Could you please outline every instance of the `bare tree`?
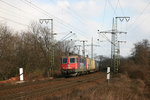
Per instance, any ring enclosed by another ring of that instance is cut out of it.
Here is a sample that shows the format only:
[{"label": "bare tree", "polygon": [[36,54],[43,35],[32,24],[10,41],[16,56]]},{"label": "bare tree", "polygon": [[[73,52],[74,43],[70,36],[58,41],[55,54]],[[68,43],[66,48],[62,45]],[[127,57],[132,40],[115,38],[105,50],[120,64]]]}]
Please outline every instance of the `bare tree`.
[{"label": "bare tree", "polygon": [[134,45],[135,46],[132,53],[133,57],[134,60],[136,64],[140,64],[144,66],[149,66],[150,64],[149,65],[150,57],[150,44],[148,40],[144,40],[141,42],[139,42]]},{"label": "bare tree", "polygon": [[[23,67],[26,75],[35,74],[41,76],[45,74],[49,66],[51,65],[50,60],[51,57],[50,52],[52,48],[52,45],[50,35],[50,29],[47,27],[43,27],[39,24],[35,23],[33,23],[29,26],[31,26],[27,31],[23,31],[17,34],[8,28],[7,26],[3,25],[0,26],[0,70],[1,80],[5,78],[5,79],[13,76],[17,76],[18,74],[18,68]],[[60,68],[61,61],[60,59],[62,55],[68,55],[70,51],[71,53],[71,48],[74,47],[73,42],[65,41],[62,42],[60,41],[57,42],[55,39],[55,64],[54,69],[57,70]]]}]

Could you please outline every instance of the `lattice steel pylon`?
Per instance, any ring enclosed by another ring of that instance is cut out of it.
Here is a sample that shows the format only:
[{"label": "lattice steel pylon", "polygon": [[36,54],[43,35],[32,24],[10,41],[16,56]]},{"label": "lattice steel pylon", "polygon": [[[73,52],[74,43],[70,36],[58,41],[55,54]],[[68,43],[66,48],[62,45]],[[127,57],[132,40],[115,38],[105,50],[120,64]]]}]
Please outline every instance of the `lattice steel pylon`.
[{"label": "lattice steel pylon", "polygon": [[51,41],[52,45],[50,46],[52,46],[51,51],[51,75],[53,78],[54,65],[54,51],[55,47],[53,46],[55,46],[54,42],[54,38],[53,27],[53,19],[51,19]]},{"label": "lattice steel pylon", "polygon": [[71,41],[78,42],[76,41],[83,42],[83,47],[82,52],[82,56],[85,57],[85,42],[89,42],[86,40],[72,40],[71,38]]},{"label": "lattice steel pylon", "polygon": [[125,34],[128,32],[119,32],[117,28],[117,20],[120,19],[120,21],[123,21],[124,19],[128,22],[130,18],[131,17],[115,17],[114,19],[113,17],[112,30],[110,31],[102,31],[98,33],[111,33],[112,34],[111,39],[111,67],[113,70],[113,72],[117,74],[119,70],[120,60],[120,50],[118,38],[118,33],[121,34],[121,33],[125,33]]},{"label": "lattice steel pylon", "polygon": [[113,68],[114,73],[118,73],[119,69],[120,61],[120,48],[118,38],[118,35],[117,37],[118,33],[125,33],[125,34],[128,32],[119,32],[117,28],[117,20],[120,19],[121,23],[124,19],[128,22],[130,18],[131,17],[115,17],[114,19],[113,17],[112,31],[112,37],[111,42],[112,40],[111,49],[111,65]]},{"label": "lattice steel pylon", "polygon": [[51,22],[50,35],[51,44],[50,55],[51,56],[50,61],[50,65],[52,66],[49,67],[48,74],[48,78],[49,76],[53,77],[54,63],[54,51],[55,47],[54,40],[54,36],[55,34],[53,32],[53,19],[41,19],[39,20],[41,24],[44,22],[47,24],[48,24],[50,20]]},{"label": "lattice steel pylon", "polygon": [[113,17],[112,31],[112,35],[111,40],[112,44],[111,45],[111,66],[113,66],[114,73],[117,73],[118,71],[118,67],[119,63],[118,60],[119,62],[118,53],[118,48],[117,50],[118,46],[117,31],[117,22],[116,20],[115,22]]}]

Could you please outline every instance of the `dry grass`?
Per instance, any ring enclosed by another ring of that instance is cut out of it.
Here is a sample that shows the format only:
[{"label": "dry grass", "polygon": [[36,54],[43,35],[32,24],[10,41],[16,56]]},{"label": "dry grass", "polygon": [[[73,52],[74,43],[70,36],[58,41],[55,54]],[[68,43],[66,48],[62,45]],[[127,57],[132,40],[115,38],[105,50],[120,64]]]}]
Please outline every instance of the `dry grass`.
[{"label": "dry grass", "polygon": [[146,86],[143,80],[139,79],[131,79],[127,76],[129,75],[119,75],[119,77],[113,78],[108,85],[107,82],[105,82],[101,83],[100,81],[94,82],[92,83],[96,85],[94,85],[91,87],[90,88],[87,84],[86,88],[81,86],[78,87],[71,90],[71,92],[64,94],[64,92],[63,91],[62,95],[57,96],[55,95],[48,97],[48,96],[43,99],[48,100],[149,100],[150,98],[149,99],[148,95],[145,90],[145,86]]}]

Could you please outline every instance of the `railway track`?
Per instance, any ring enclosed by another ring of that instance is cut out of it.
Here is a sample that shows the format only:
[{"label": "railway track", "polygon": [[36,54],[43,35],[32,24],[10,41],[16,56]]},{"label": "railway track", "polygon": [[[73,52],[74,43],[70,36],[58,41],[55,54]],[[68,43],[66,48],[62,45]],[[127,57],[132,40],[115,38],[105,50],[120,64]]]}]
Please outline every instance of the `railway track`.
[{"label": "railway track", "polygon": [[78,79],[71,81],[66,80],[66,82],[54,85],[53,87],[50,85],[46,87],[38,88],[31,90],[27,91],[23,91],[12,94],[7,95],[0,97],[0,99],[5,100],[21,100],[33,98],[38,96],[42,96],[56,91],[63,89],[71,88],[82,84],[88,82],[93,81],[95,80],[104,78],[106,76],[103,74],[101,74],[97,76],[94,76],[82,79]]}]

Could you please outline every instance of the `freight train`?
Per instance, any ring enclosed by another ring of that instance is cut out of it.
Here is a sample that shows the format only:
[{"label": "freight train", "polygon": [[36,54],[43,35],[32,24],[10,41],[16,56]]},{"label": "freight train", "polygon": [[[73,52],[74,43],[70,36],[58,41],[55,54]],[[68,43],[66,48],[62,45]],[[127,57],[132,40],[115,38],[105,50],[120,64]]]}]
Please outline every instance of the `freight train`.
[{"label": "freight train", "polygon": [[88,73],[98,71],[100,67],[99,66],[99,62],[93,59],[91,59],[87,57],[86,58],[78,55],[74,55],[70,56],[62,56],[61,61],[62,59],[61,64],[61,71],[63,76],[75,76]]}]

